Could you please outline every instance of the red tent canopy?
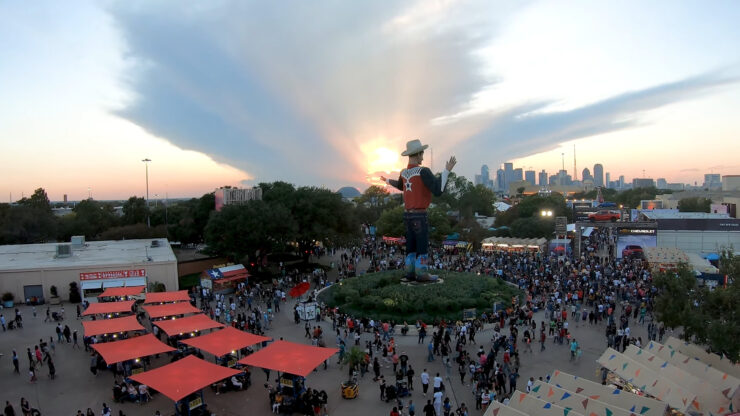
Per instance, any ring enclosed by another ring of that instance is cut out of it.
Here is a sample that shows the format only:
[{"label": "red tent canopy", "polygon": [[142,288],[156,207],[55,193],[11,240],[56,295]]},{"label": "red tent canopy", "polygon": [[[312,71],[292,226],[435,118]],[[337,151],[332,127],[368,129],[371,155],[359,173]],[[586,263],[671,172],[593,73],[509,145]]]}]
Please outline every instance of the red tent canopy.
[{"label": "red tent canopy", "polygon": [[84,316],[96,314],[108,314],[113,313],[132,312],[132,307],[135,301],[131,300],[129,301],[109,302],[91,303],[88,307],[82,314]]},{"label": "red tent canopy", "polygon": [[172,336],[184,333],[214,328],[221,328],[225,326],[217,322],[202,314],[199,314],[177,319],[156,321],[152,323],[157,326],[165,332],[168,336]]},{"label": "red tent canopy", "polygon": [[138,321],[135,316],[131,315],[126,317],[82,322],[85,336],[93,336],[103,334],[131,331],[146,330]]},{"label": "red tent canopy", "polygon": [[187,290],[180,290],[182,291],[162,292],[150,292],[146,294],[146,297],[144,302],[145,304],[170,302],[189,301],[190,299]]},{"label": "red tent canopy", "polygon": [[305,377],[309,374],[319,365],[338,351],[336,348],[325,348],[282,341],[275,341],[266,347],[238,361],[241,364],[259,367],[288,373]]},{"label": "red tent canopy", "polygon": [[176,302],[178,303],[173,303],[158,305],[151,305],[143,306],[143,308],[151,318],[158,318],[167,316],[182,315],[192,313],[201,313],[201,310],[192,306],[189,302]]},{"label": "red tent canopy", "polygon": [[270,338],[256,335],[236,329],[232,327],[226,327],[225,329],[214,332],[182,341],[184,343],[205,351],[210,353],[218,357],[224,356],[234,350],[236,350],[265,341],[270,340]]},{"label": "red tent canopy", "polygon": [[128,360],[156,354],[174,351],[175,349],[161,342],[152,334],[144,335],[114,342],[98,343],[91,345],[95,350],[100,353],[108,365]]},{"label": "red tent canopy", "polygon": [[137,295],[143,292],[146,286],[131,286],[129,287],[117,287],[107,288],[102,294],[98,295],[98,298],[107,297],[116,297]]},{"label": "red tent canopy", "polygon": [[167,365],[129,377],[136,381],[147,385],[173,400],[177,401],[211,384],[240,373],[240,371],[209,363],[191,355]]},{"label": "red tent canopy", "polygon": [[307,282],[302,282],[297,285],[289,290],[289,295],[292,297],[299,297],[305,293],[310,289],[310,284]]}]

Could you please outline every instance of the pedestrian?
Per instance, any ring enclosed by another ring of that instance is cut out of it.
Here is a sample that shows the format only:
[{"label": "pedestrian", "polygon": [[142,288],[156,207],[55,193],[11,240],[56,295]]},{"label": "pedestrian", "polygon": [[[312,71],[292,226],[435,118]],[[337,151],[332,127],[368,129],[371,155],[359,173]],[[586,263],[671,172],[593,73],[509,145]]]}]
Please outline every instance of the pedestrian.
[{"label": "pedestrian", "polygon": [[76,317],[77,319],[81,319],[82,317],[81,312],[81,308],[79,304],[77,304],[76,307]]},{"label": "pedestrian", "polygon": [[46,318],[45,316],[44,322],[51,322],[50,309],[51,308],[47,306],[46,313]]},{"label": "pedestrian", "polygon": [[384,378],[385,377],[381,375],[379,379],[380,398],[381,400],[385,400],[386,398],[386,394],[385,396],[386,390],[386,382]]},{"label": "pedestrian", "polygon": [[80,347],[78,343],[78,334],[77,330],[74,330],[73,333],[73,350],[75,347],[79,349]]},{"label": "pedestrian", "polygon": [[21,411],[24,416],[30,416],[31,414],[31,408],[29,402],[23,397],[21,397],[20,403]]},{"label": "pedestrian", "polygon": [[63,330],[63,334],[67,343],[71,343],[71,330],[68,325],[65,325]]},{"label": "pedestrian", "polygon": [[431,400],[427,400],[427,404],[423,407],[424,416],[435,416],[436,412]]},{"label": "pedestrian", "polygon": [[413,369],[411,365],[409,365],[407,371],[406,369],[407,382],[409,391],[413,391],[413,376],[415,375],[415,371]]},{"label": "pedestrian", "polygon": [[38,345],[36,345],[35,348],[35,352],[36,362],[39,366],[43,366],[42,354],[40,349]]},{"label": "pedestrian", "polygon": [[111,416],[111,410],[107,405],[106,403],[103,403],[103,407],[102,412],[101,411],[102,416]]},{"label": "pedestrian", "polygon": [[442,409],[442,401],[443,393],[440,391],[436,391],[433,396],[433,405],[435,412],[438,416],[442,415],[441,407]]},{"label": "pedestrian", "polygon": [[30,380],[31,383],[35,383],[37,380],[36,374],[35,372],[35,368],[32,364],[29,368],[29,372]]},{"label": "pedestrian", "polygon": [[423,393],[424,397],[426,397],[429,385],[430,376],[429,375],[426,368],[425,368],[421,374],[421,380]]},{"label": "pedestrian", "polygon": [[2,325],[2,328],[3,332],[6,332],[6,322],[5,318],[3,314],[0,314],[0,325]]},{"label": "pedestrian", "polygon": [[12,352],[12,360],[14,368],[14,373],[19,374],[20,374],[19,369],[19,361],[17,353],[15,349]]},{"label": "pedestrian", "polygon": [[61,323],[58,323],[55,330],[58,337],[57,341],[61,343],[62,341],[63,343],[63,329],[61,325]]}]

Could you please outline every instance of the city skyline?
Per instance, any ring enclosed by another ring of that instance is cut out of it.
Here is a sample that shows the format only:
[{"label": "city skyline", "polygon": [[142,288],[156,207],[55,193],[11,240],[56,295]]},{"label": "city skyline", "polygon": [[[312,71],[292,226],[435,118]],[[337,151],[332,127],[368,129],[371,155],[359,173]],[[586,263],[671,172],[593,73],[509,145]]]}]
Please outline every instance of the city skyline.
[{"label": "city skyline", "polygon": [[245,186],[281,180],[299,185],[365,188],[382,173],[403,169],[405,160],[400,154],[408,140],[420,139],[431,148],[424,161],[438,173],[452,154],[459,160],[455,172],[472,180],[482,164],[497,166],[509,160],[525,170],[558,172],[564,152],[567,171],[572,172],[573,145],[577,147],[579,161],[598,160],[614,178],[645,176],[687,183],[702,182],[704,173],[737,174],[740,124],[734,110],[740,106],[740,52],[735,43],[740,4],[734,2],[664,1],[619,3],[520,1],[495,5],[482,1],[321,2],[280,4],[229,1],[201,4],[79,1],[71,2],[0,2],[0,85],[4,98],[0,103],[0,200],[17,199],[42,186],[53,200],[82,200],[91,193],[95,199],[122,199],[146,194],[144,158],[149,158],[149,194],[174,197],[196,197],[224,185]]}]

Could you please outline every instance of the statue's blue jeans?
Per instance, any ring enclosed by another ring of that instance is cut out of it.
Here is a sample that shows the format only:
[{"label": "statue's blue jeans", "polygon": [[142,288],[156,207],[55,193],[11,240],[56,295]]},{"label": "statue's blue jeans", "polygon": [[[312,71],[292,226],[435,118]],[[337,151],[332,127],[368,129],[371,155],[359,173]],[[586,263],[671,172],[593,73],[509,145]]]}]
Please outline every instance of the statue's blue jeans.
[{"label": "statue's blue jeans", "polygon": [[423,276],[428,274],[428,221],[426,212],[420,213],[404,212],[404,222],[406,229],[406,259],[405,263],[406,271],[406,277],[413,280],[416,275]]}]

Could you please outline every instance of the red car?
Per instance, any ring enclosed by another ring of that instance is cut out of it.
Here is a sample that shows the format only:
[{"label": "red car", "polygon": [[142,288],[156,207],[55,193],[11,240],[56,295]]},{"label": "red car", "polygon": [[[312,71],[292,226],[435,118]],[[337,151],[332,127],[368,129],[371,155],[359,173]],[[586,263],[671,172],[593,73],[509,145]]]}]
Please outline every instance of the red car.
[{"label": "red car", "polygon": [[588,214],[589,221],[609,221],[614,222],[620,219],[621,217],[620,213],[612,211],[606,210],[602,210],[595,213]]},{"label": "red car", "polygon": [[627,245],[622,251],[622,257],[624,258],[635,257],[642,257],[643,253],[643,250],[641,246],[637,245]]}]

